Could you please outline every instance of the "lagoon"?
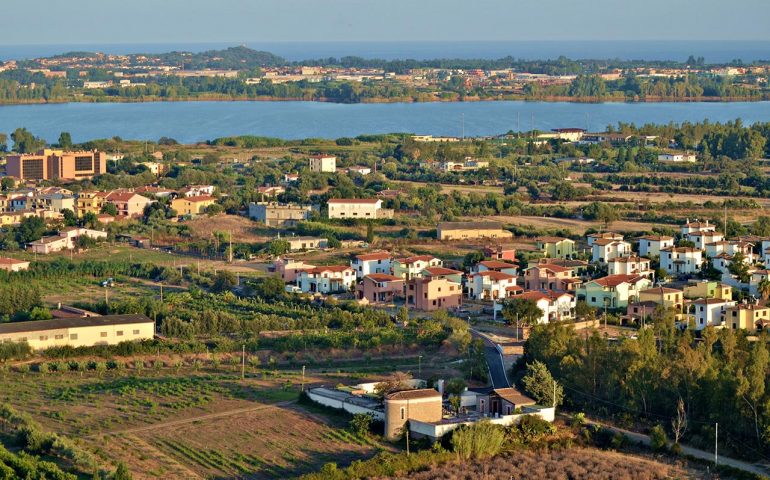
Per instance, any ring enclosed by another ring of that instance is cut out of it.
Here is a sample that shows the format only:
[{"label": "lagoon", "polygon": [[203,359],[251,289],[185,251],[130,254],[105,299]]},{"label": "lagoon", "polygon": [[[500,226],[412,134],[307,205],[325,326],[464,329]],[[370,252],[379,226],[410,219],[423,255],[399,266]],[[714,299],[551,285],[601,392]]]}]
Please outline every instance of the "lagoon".
[{"label": "lagoon", "polygon": [[256,135],[287,139],[352,137],[362,134],[400,132],[441,136],[483,136],[534,128],[546,131],[553,128],[576,127],[598,132],[619,122],[660,124],[703,121],[724,122],[740,118],[745,123],[770,122],[770,102],[581,103],[505,101],[413,103],[349,104],[291,101],[267,101],[114,103],[79,103],[0,106],[0,132],[10,133],[18,127],[25,127],[50,142],[56,142],[61,131],[70,131],[75,142],[118,136],[124,139],[141,140],[156,140],[163,136],[185,143],[199,142],[230,135]]}]

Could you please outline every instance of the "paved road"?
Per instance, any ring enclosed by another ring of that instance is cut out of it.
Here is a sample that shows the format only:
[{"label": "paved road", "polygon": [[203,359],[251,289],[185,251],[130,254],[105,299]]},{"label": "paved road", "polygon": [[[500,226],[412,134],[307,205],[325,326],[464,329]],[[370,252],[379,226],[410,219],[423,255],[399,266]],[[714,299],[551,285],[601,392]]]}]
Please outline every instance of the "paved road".
[{"label": "paved road", "polygon": [[475,338],[481,339],[484,343],[484,352],[489,371],[489,375],[493,388],[507,388],[511,386],[507,376],[503,358],[499,351],[495,348],[495,344],[487,337],[474,329],[470,329],[471,335]]},{"label": "paved road", "polygon": [[[770,469],[762,465],[754,464],[739,460],[723,456],[719,456],[718,461],[719,465],[726,465],[737,469],[755,474],[765,478],[770,478]],[[609,425],[593,420],[587,422],[604,427],[624,435],[633,442],[639,443],[649,446],[651,443],[650,437],[644,434]],[[683,454],[696,458],[713,462],[714,458],[714,453],[689,447],[681,444]]]}]

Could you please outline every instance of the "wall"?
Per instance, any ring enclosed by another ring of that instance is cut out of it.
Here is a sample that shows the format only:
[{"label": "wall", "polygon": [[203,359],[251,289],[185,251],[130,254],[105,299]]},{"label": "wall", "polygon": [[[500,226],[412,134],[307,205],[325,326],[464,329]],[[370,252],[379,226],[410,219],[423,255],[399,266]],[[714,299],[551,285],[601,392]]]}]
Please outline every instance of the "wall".
[{"label": "wall", "polygon": [[369,414],[373,416],[375,420],[384,421],[384,412],[364,407],[315,393],[311,389],[306,392],[310,399],[322,405],[340,410],[343,410],[351,414]]}]

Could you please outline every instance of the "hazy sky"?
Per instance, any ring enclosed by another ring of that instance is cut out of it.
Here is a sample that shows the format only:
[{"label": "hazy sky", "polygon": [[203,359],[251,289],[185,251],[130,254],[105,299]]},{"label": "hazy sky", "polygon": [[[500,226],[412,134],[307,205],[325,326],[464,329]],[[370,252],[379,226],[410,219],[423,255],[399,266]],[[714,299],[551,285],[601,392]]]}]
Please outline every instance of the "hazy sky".
[{"label": "hazy sky", "polygon": [[765,0],[373,0],[2,0],[3,27],[0,31],[0,45],[41,44],[249,42],[260,41],[364,41],[531,40],[770,40],[770,2]]}]

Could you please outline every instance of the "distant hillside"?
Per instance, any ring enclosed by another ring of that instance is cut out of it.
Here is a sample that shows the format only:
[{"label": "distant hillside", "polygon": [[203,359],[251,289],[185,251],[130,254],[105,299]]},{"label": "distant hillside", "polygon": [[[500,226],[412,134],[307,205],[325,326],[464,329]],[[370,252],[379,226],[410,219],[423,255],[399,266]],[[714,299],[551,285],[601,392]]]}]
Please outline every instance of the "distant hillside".
[{"label": "distant hillside", "polygon": [[162,64],[173,65],[179,65],[183,64],[185,69],[200,69],[204,68],[236,70],[246,70],[264,66],[273,66],[286,64],[286,60],[269,52],[254,50],[244,46],[239,46],[220,50],[212,50],[198,53],[184,52],[172,52],[160,54],[148,54],[144,56],[158,58]]}]

